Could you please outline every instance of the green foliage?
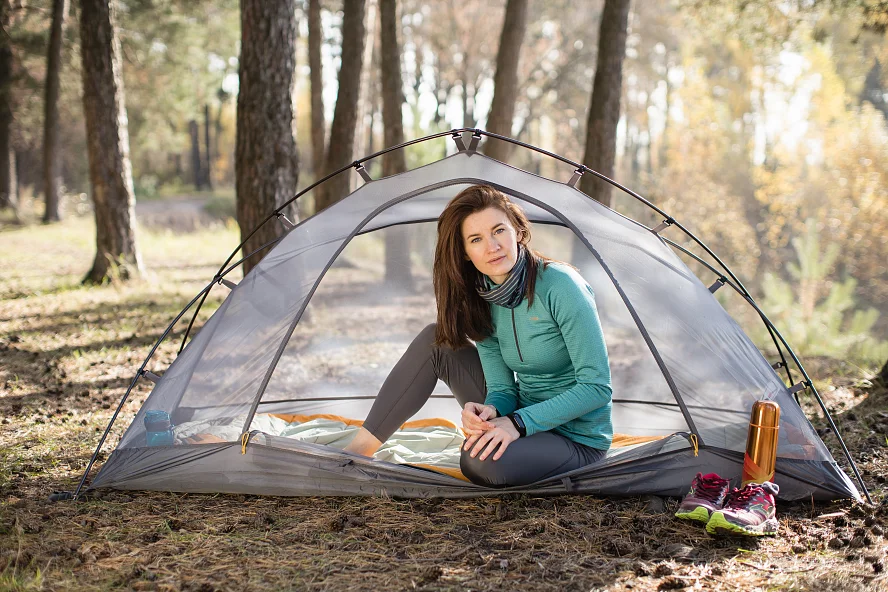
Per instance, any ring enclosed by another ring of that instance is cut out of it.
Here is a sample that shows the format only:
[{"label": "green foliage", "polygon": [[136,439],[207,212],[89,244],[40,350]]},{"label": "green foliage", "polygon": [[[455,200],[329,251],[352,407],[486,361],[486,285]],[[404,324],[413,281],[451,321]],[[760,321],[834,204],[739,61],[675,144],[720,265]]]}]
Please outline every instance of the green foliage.
[{"label": "green foliage", "polygon": [[884,360],[888,355],[888,342],[878,341],[871,336],[871,331],[879,317],[877,309],[855,310],[855,291],[858,282],[851,276],[840,281],[827,281],[839,255],[839,245],[831,244],[823,250],[816,222],[807,220],[805,234],[791,241],[799,261],[787,263],[786,269],[793,282],[788,282],[771,272],[765,272],[762,284],[764,296],[761,306],[791,345],[801,354],[872,361]]}]

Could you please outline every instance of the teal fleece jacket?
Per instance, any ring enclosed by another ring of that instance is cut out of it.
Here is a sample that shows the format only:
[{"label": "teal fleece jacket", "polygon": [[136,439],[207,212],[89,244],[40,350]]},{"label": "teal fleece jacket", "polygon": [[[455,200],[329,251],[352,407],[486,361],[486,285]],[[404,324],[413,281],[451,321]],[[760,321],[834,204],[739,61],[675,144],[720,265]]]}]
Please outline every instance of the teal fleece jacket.
[{"label": "teal fleece jacket", "polygon": [[533,305],[528,307],[526,298],[514,310],[490,303],[494,331],[490,336],[476,343],[487,384],[486,404],[495,406],[500,417],[518,410],[526,426],[528,436],[541,431],[552,431],[581,444],[604,450],[609,449],[613,434],[611,418],[611,378],[607,353],[592,289],[572,267],[556,262],[544,267],[539,265]]}]

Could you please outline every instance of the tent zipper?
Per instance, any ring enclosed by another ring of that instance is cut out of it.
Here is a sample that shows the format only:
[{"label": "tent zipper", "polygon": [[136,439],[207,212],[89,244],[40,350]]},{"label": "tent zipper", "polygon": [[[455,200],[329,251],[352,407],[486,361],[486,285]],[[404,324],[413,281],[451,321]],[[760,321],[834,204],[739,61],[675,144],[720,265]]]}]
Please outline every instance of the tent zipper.
[{"label": "tent zipper", "polygon": [[515,341],[517,352],[518,352],[519,358],[522,363],[524,362],[520,347],[518,340],[517,330],[515,322],[515,316],[514,309],[511,309],[511,313],[513,329],[513,333]]}]

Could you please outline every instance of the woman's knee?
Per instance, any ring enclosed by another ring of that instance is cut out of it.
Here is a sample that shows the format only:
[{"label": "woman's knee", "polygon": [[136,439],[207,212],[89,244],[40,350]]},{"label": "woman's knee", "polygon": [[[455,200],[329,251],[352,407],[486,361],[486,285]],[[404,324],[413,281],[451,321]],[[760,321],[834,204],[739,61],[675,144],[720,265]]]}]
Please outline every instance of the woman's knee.
[{"label": "woman's knee", "polygon": [[493,453],[484,460],[480,460],[480,455],[472,458],[469,451],[461,450],[460,465],[462,474],[474,484],[488,487],[499,488],[523,484],[515,473],[514,463],[507,459],[508,449],[499,460],[493,461]]}]

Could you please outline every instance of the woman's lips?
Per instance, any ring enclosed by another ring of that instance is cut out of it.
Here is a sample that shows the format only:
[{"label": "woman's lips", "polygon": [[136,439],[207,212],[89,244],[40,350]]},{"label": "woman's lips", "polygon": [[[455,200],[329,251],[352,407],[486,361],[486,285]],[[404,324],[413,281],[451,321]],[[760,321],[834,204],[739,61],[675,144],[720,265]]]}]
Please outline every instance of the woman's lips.
[{"label": "woman's lips", "polygon": [[495,264],[500,262],[506,258],[506,254],[502,256],[492,260],[488,261],[488,264]]}]

